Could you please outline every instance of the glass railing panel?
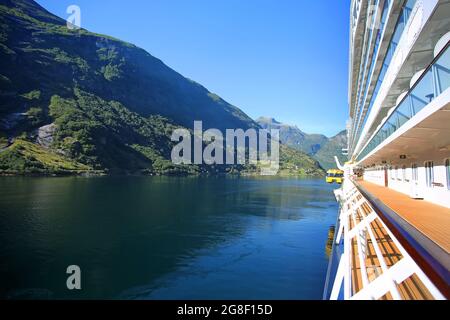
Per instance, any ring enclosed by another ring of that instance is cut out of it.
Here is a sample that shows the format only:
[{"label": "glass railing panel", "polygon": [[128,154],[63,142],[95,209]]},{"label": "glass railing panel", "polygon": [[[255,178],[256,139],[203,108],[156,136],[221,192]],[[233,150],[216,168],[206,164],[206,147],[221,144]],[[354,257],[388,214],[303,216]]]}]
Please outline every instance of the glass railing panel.
[{"label": "glass railing panel", "polygon": [[407,4],[405,5],[405,9],[407,12],[411,12],[414,6],[417,1],[418,0],[408,0]]},{"label": "glass railing panel", "polygon": [[410,100],[409,97],[408,98],[404,100],[398,108],[396,112],[398,115],[398,121],[399,127],[400,127],[412,117],[411,110]]},{"label": "glass railing panel", "polygon": [[411,91],[406,96],[397,107],[384,124],[357,158],[359,160],[363,158],[371,152],[375,148],[396,131],[416,114],[436,98],[435,93],[438,95],[450,87],[450,51],[447,46],[441,55],[418,81]]},{"label": "glass railing panel", "polygon": [[450,50],[446,50],[444,54],[438,60],[435,65],[436,76],[439,93],[441,93],[447,89],[450,85]]},{"label": "glass railing panel", "polygon": [[377,135],[377,140],[375,142],[374,147],[375,147],[380,143],[383,138],[384,134],[384,131],[380,131]]},{"label": "glass railing panel", "polygon": [[433,76],[431,68],[415,87],[411,93],[412,102],[413,110],[414,114],[416,114],[434,99]]},{"label": "glass railing panel", "polygon": [[380,136],[381,134],[380,133],[376,135],[374,139],[372,147],[374,148],[379,142],[380,140]]},{"label": "glass railing panel", "polygon": [[[392,133],[399,129],[401,125],[400,124],[400,115],[397,111],[395,112],[394,113],[395,117],[396,118],[392,120],[393,126],[393,131]],[[394,121],[395,120],[395,123]]]},{"label": "glass railing panel", "polygon": [[[396,119],[392,119],[393,122],[388,122],[389,126],[388,127],[388,137],[392,135],[398,128],[397,126]],[[393,116],[396,115],[394,112]]]},{"label": "glass railing panel", "polygon": [[419,98],[417,98],[414,96],[411,97],[413,110],[414,114],[417,114],[421,109],[427,105],[427,103],[426,101]]},{"label": "glass railing panel", "polygon": [[386,136],[384,138],[386,139],[387,138],[394,132],[395,128],[396,127],[393,127],[390,123],[386,123],[389,124],[386,127]]},{"label": "glass railing panel", "polygon": [[385,127],[384,125],[381,131],[380,138],[382,140],[383,140],[387,138],[388,136],[388,131],[389,129],[387,125],[385,123]]},{"label": "glass railing panel", "polygon": [[384,78],[386,74],[388,67],[389,66],[385,64],[384,63],[381,71],[380,74],[380,80],[379,78],[378,83],[380,83],[381,86],[382,81]]}]

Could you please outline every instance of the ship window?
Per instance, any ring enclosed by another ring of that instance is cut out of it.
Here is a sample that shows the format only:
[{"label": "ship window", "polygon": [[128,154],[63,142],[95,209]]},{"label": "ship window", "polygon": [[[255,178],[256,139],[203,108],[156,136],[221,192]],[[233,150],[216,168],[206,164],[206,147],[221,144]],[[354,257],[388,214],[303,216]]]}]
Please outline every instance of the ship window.
[{"label": "ship window", "polygon": [[413,181],[417,181],[418,179],[418,169],[417,164],[412,164],[411,168],[412,170],[412,179]]},{"label": "ship window", "polygon": [[434,176],[434,165],[432,161],[428,161],[425,163],[426,177],[426,183],[428,187],[432,187],[433,186]]},{"label": "ship window", "polygon": [[447,179],[447,187],[450,191],[450,159],[447,159],[445,162],[446,173]]}]

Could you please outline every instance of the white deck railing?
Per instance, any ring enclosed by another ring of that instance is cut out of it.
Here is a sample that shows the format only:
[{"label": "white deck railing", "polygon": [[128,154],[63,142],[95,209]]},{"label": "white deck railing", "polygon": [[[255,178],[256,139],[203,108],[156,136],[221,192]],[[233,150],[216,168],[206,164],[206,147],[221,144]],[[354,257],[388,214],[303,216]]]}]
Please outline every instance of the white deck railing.
[{"label": "white deck railing", "polygon": [[[398,300],[403,299],[398,286],[416,274],[422,288],[425,287],[433,299],[446,299],[425,274],[383,222],[371,205],[359,191],[350,179],[346,179],[341,189],[335,191],[336,197],[340,204],[339,228],[336,237],[336,244],[343,242],[344,249],[340,259],[330,298],[332,300],[338,299],[343,285],[344,299],[362,299],[366,300],[379,299],[389,294],[393,299]],[[384,256],[371,223],[376,221],[377,225],[381,225],[387,235],[385,240],[391,240],[398,250],[397,255],[402,257],[388,267],[385,260],[386,252]],[[366,266],[369,238],[374,249],[379,266]],[[352,286],[352,281],[355,281],[355,272],[358,272],[362,286],[356,293]],[[358,256],[359,270],[355,270],[356,266],[351,261]],[[356,239],[356,252],[352,247],[352,243]]]}]

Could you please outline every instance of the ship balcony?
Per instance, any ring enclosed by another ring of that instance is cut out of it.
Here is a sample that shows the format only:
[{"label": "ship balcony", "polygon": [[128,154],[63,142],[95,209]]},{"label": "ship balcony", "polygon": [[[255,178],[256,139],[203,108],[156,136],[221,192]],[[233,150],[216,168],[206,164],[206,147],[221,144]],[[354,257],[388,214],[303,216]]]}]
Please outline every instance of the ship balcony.
[{"label": "ship balcony", "polygon": [[[362,151],[367,143],[393,108],[398,105],[399,96],[404,96],[404,91],[409,91],[414,82],[410,82],[413,77],[417,81],[416,73],[420,70],[427,69],[442,49],[442,40],[448,40],[448,34],[446,34],[450,29],[450,2],[446,1],[431,0],[416,2],[411,13],[407,14],[409,18],[406,24],[400,23],[396,28],[395,34],[400,36],[392,39],[378,78],[373,78],[374,82],[369,85],[368,98],[363,108],[360,122],[358,131],[353,134],[357,136],[350,147],[350,153],[355,157]],[[399,28],[404,30],[401,33],[397,32]],[[435,91],[428,94],[434,94],[434,99],[436,96]],[[429,101],[431,96],[423,100]]]},{"label": "ship balcony", "polygon": [[400,155],[407,155],[412,159],[436,150],[442,150],[448,154],[446,147],[450,145],[450,52],[448,41],[441,52],[428,68],[412,79],[413,84],[411,89],[399,99],[399,103],[388,114],[357,157],[358,165],[367,166],[388,161],[392,159],[398,159]]}]

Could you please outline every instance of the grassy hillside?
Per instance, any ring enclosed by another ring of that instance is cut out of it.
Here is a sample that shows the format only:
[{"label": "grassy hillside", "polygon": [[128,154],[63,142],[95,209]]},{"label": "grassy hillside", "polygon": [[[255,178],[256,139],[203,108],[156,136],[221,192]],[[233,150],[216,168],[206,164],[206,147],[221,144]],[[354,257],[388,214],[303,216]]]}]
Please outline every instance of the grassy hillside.
[{"label": "grassy hillside", "polygon": [[48,174],[52,173],[59,174],[70,174],[90,171],[93,169],[88,166],[77,162],[60,155],[53,153],[37,145],[24,140],[18,139],[7,149],[0,152],[0,170],[6,174],[13,174],[18,172],[27,173],[37,173]]}]

